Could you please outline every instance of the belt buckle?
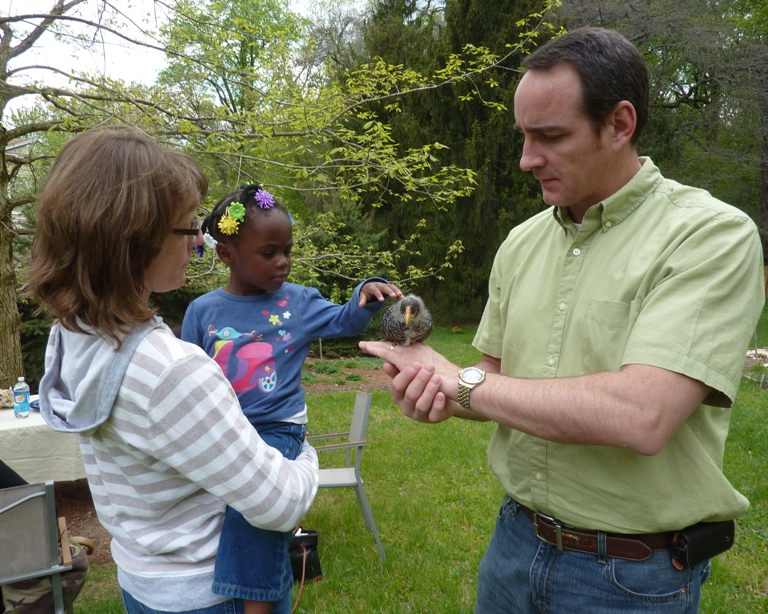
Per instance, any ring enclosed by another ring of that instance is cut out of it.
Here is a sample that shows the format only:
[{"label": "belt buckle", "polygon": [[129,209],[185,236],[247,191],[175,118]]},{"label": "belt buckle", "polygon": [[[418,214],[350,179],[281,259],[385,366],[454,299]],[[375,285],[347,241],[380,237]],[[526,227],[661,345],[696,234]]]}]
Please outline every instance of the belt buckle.
[{"label": "belt buckle", "polygon": [[534,523],[535,534],[538,538],[546,543],[550,543],[540,535],[538,522],[540,518],[552,525],[555,529],[556,539],[556,546],[559,551],[563,551],[562,536],[562,526],[554,517],[538,512],[534,512],[534,518],[533,525]]}]

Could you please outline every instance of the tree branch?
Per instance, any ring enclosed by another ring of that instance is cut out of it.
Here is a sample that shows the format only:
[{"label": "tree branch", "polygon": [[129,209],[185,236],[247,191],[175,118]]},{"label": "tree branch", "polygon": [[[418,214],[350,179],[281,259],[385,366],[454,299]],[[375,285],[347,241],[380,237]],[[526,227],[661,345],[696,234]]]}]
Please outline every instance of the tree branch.
[{"label": "tree branch", "polygon": [[9,55],[9,59],[20,55],[29,50],[34,44],[49,28],[51,24],[59,20],[73,19],[65,17],[65,13],[86,0],[71,0],[68,3],[58,0],[56,4],[48,14],[28,15],[24,15],[4,18],[2,22],[7,23],[21,21],[28,21],[38,19],[42,20],[17,46],[12,48]]}]

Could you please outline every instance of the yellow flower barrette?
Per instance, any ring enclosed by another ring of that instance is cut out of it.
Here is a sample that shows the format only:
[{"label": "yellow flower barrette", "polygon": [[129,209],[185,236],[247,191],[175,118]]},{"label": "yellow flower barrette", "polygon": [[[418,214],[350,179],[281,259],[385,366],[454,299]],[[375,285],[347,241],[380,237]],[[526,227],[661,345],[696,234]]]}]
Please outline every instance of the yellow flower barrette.
[{"label": "yellow flower barrette", "polygon": [[218,223],[219,230],[224,234],[230,236],[238,232],[240,222],[244,221],[246,211],[244,206],[242,203],[236,202],[227,207],[225,214],[221,218]]}]

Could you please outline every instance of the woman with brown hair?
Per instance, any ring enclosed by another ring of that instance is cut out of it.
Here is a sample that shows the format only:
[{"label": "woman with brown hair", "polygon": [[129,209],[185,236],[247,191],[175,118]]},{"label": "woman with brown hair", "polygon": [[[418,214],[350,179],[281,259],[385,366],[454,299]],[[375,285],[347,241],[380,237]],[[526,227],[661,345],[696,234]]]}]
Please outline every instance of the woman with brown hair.
[{"label": "woman with brown hair", "polygon": [[238,510],[255,526],[284,531],[291,529],[309,508],[317,489],[317,457],[306,441],[296,461],[289,461],[265,444],[243,415],[236,396],[220,368],[200,349],[177,339],[149,306],[150,293],[174,290],[183,284],[192,249],[203,242],[195,212],[207,190],[207,182],[192,159],[125,128],[88,131],[69,140],[57,157],[37,205],[38,226],[26,275],[27,290],[55,318],[46,355],[46,372],[40,386],[41,413],[54,430],[79,433],[81,450],[99,519],[113,536],[111,548],[128,613],[169,612],[241,613],[243,602],[218,596],[211,591],[215,558],[226,505]]}]

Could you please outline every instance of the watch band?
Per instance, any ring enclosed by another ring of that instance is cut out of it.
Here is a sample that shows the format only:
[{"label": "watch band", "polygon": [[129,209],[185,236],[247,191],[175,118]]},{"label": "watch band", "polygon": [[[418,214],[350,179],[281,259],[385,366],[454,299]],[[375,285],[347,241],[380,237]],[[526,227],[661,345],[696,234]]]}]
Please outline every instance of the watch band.
[{"label": "watch band", "polygon": [[458,387],[458,400],[460,405],[466,410],[471,411],[470,403],[469,402],[470,392],[472,388],[460,381]]}]

